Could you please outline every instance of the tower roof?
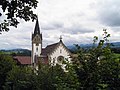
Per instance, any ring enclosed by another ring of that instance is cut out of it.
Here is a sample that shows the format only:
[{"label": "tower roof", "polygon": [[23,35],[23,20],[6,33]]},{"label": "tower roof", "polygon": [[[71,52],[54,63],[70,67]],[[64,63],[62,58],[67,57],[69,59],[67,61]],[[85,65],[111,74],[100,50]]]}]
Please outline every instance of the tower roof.
[{"label": "tower roof", "polygon": [[37,18],[34,30],[34,33],[32,35],[32,39],[38,34],[42,40],[42,33],[41,35],[40,30],[38,18]]},{"label": "tower roof", "polygon": [[38,18],[37,18],[34,31],[34,35],[39,34],[40,36],[40,30],[39,25]]}]

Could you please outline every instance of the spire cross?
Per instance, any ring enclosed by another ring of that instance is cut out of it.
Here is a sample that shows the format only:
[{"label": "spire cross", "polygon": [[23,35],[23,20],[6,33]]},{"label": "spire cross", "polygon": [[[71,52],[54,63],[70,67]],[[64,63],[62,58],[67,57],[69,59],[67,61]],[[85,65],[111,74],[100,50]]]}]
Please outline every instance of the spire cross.
[{"label": "spire cross", "polygon": [[59,39],[61,40],[59,41],[62,41],[62,37],[61,34]]}]

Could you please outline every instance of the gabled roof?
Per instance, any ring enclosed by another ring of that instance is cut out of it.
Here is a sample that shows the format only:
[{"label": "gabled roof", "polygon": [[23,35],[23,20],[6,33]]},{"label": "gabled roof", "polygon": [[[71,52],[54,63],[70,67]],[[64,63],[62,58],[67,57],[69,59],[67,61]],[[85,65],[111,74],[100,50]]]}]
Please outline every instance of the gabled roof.
[{"label": "gabled roof", "polygon": [[16,56],[12,58],[17,61],[17,63],[21,64],[22,65],[30,65],[31,63],[31,57],[29,56]]},{"label": "gabled roof", "polygon": [[47,53],[50,53],[51,52],[57,47],[59,43],[56,43],[49,45],[46,47]]},{"label": "gabled roof", "polygon": [[50,45],[49,46],[48,44],[46,48],[42,48],[42,55],[46,55],[52,52],[58,44],[59,43],[55,43]]},{"label": "gabled roof", "polygon": [[67,48],[63,43],[61,39],[58,43],[55,43],[47,46],[46,48],[42,49],[42,55],[44,55],[51,54],[61,43],[63,45],[66,50],[70,53],[70,52]]}]

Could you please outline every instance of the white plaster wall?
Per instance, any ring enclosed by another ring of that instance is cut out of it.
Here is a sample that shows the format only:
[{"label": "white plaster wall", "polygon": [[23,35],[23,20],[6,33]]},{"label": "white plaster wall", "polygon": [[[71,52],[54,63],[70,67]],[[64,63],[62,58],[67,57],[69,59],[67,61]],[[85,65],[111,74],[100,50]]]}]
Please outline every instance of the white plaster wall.
[{"label": "white plaster wall", "polygon": [[[54,51],[55,52],[50,55],[51,61],[50,60],[51,65],[54,61],[55,66],[57,62],[58,63],[57,59],[59,56],[63,56],[65,61],[66,58],[69,62],[71,59],[69,53],[67,52],[65,48],[64,49],[61,43],[59,47],[56,47],[58,48]],[[60,49],[62,52],[60,54]]]},{"label": "white plaster wall", "polygon": [[[33,54],[33,60],[32,58],[33,62],[34,64],[34,56],[36,55],[40,56],[41,52],[41,45],[40,43],[37,47],[36,44],[34,42],[33,47],[32,54],[33,52],[32,56]],[[38,51],[35,49],[38,48]]]},{"label": "white plaster wall", "polygon": [[[34,52],[36,55],[40,56],[41,52],[41,45],[40,43],[37,47],[36,44],[33,44]],[[38,51],[35,49],[38,48]]]}]

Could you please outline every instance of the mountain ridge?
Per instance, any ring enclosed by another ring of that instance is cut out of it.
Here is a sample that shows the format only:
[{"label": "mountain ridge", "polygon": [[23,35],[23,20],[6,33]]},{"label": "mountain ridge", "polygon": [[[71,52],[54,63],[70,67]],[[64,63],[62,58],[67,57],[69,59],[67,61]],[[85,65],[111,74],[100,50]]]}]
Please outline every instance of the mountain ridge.
[{"label": "mountain ridge", "polygon": [[[1,49],[0,51],[3,52],[8,53],[6,54],[17,53],[24,53],[25,54],[26,53],[30,55],[31,54],[31,50],[27,49],[17,48],[15,49],[7,49],[9,50],[5,49]],[[110,45],[111,43],[111,48],[120,48],[120,42],[111,42]],[[92,47],[94,45],[92,44],[78,44],[80,47],[88,49]],[[71,45],[66,47],[71,50],[75,50],[76,49],[75,45]]]}]

